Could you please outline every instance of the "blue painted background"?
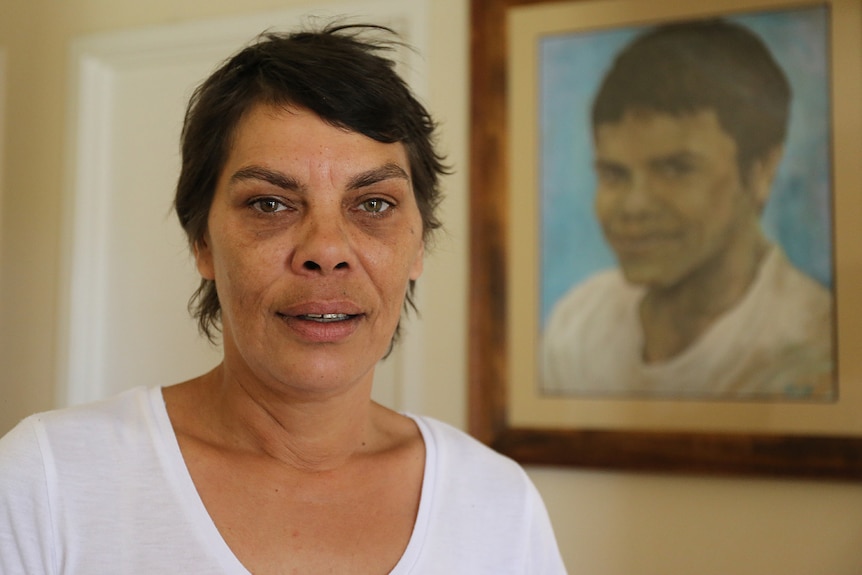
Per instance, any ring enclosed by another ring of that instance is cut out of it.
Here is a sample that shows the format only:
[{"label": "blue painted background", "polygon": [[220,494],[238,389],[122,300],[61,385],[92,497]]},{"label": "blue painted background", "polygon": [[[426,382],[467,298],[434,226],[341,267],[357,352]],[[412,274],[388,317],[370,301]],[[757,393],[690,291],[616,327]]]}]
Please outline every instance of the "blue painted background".
[{"label": "blue painted background", "polygon": [[[599,84],[615,53],[645,28],[635,27],[546,37],[540,41],[540,118],[541,270],[541,319],[542,327],[553,304],[567,289],[598,271],[617,264],[606,245],[593,212],[594,179],[590,121],[591,102]],[[824,6],[804,9],[736,15],[726,17],[749,27],[763,39],[789,78],[793,95],[785,154],[762,222],[766,233],[783,246],[792,262],[826,286],[832,286],[832,263],[829,76],[828,67],[828,10]]]}]

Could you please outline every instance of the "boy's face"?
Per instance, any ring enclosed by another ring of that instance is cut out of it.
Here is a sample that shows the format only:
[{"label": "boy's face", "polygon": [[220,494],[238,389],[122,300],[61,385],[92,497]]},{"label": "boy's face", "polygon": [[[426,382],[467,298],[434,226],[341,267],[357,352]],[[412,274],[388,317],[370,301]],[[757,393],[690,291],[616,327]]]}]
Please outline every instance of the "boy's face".
[{"label": "boy's face", "polygon": [[721,128],[714,110],[704,110],[679,116],[662,113],[627,111],[619,122],[598,125],[595,134],[597,185],[595,209],[606,239],[615,253],[624,276],[633,283],[659,287],[674,286],[722,255],[733,236],[745,225],[757,225],[759,210],[755,195],[748,190],[739,172],[736,142]]}]

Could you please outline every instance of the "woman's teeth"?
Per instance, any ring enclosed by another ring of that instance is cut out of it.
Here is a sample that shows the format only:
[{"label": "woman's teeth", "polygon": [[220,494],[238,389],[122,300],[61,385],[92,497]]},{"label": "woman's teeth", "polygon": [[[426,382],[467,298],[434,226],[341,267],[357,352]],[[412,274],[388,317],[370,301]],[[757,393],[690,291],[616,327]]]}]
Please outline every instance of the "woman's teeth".
[{"label": "woman's teeth", "polygon": [[342,321],[350,318],[350,314],[336,313],[328,313],[324,314],[305,314],[299,317],[303,319],[324,323],[339,321]]}]

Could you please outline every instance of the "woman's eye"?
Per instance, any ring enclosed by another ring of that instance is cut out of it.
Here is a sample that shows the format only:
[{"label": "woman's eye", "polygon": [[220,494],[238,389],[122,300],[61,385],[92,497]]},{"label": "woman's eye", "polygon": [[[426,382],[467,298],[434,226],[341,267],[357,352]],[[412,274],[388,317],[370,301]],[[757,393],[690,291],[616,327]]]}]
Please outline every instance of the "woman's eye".
[{"label": "woman's eye", "polygon": [[379,198],[372,198],[364,201],[360,204],[360,208],[364,211],[375,214],[384,212],[391,207],[391,203]]},{"label": "woman's eye", "polygon": [[275,213],[286,209],[286,205],[276,198],[261,198],[253,201],[250,205],[257,210],[264,213]]}]

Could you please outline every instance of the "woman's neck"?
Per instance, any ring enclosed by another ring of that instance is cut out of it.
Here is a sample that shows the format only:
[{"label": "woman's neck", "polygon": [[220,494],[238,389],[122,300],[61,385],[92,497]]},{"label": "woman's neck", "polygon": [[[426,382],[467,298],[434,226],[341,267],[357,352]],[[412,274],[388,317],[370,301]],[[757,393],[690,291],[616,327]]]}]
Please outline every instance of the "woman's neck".
[{"label": "woman's neck", "polygon": [[195,410],[193,415],[179,408],[180,420],[193,422],[192,427],[202,439],[226,449],[265,455],[298,470],[314,472],[332,470],[345,464],[354,456],[373,448],[379,437],[378,426],[374,423],[381,408],[370,400],[370,384],[361,383],[341,392],[329,394],[276,390],[252,379],[238,377],[222,364],[203,376],[179,386],[177,405]]}]

